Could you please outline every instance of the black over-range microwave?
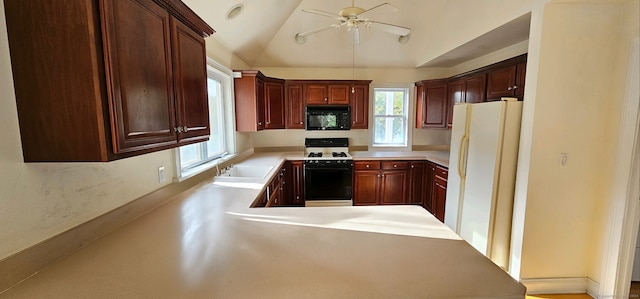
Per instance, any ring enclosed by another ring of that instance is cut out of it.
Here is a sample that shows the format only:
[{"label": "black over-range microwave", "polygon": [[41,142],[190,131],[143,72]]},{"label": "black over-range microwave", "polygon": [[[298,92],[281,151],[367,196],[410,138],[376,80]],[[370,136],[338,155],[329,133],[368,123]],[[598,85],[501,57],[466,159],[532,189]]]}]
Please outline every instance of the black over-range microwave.
[{"label": "black over-range microwave", "polygon": [[306,130],[350,130],[351,124],[351,115],[350,106],[306,106]]}]

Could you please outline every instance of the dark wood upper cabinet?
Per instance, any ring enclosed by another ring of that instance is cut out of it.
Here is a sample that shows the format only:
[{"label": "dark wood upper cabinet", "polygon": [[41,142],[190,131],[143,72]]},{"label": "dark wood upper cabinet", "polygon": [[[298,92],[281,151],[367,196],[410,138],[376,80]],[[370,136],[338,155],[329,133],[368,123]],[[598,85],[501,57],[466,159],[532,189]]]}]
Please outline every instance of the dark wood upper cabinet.
[{"label": "dark wood upper cabinet", "polygon": [[448,111],[447,124],[450,128],[452,124],[453,114],[453,106],[457,103],[463,103],[465,98],[465,84],[463,79],[460,79],[449,82],[448,87],[449,100],[448,107]]},{"label": "dark wood upper cabinet", "polygon": [[347,84],[337,84],[329,83],[332,81],[327,81],[325,82],[319,82],[310,84],[306,84],[306,88],[305,92],[306,96],[306,105],[349,105],[350,95],[350,89],[351,85]]},{"label": "dark wood upper cabinet", "polygon": [[210,134],[210,123],[208,109],[207,81],[206,66],[205,41],[193,31],[174,17],[171,20],[173,38],[173,48],[174,76],[176,84],[176,106],[177,110],[178,124],[183,124],[183,130],[178,130],[179,140],[200,141],[206,140]]},{"label": "dark wood upper cabinet", "polygon": [[352,122],[351,129],[368,129],[369,102],[369,84],[358,84],[353,86],[353,93],[351,93],[351,99],[350,103],[351,107],[351,114]]},{"label": "dark wood upper cabinet", "polygon": [[304,93],[303,95],[304,85],[300,83],[293,83],[285,82],[286,90],[286,94],[285,98],[286,106],[285,112],[286,118],[286,129],[305,129]]},{"label": "dark wood upper cabinet", "polygon": [[242,76],[238,78],[234,78],[235,107],[236,119],[236,130],[242,132],[253,132],[265,129],[265,90],[264,75],[258,71],[241,71]]},{"label": "dark wood upper cabinet", "polygon": [[429,80],[427,81],[421,81],[416,83],[417,88],[416,119],[416,128],[446,128],[448,101],[448,85],[446,80]]},{"label": "dark wood upper cabinet", "polygon": [[480,74],[473,76],[467,77],[464,79],[465,85],[465,94],[464,103],[480,103],[485,101],[486,89],[486,74]]},{"label": "dark wood upper cabinet", "polygon": [[215,32],[180,1],[170,0],[84,1],[4,0],[24,160],[28,162],[110,161],[208,139],[208,112],[203,37]]},{"label": "dark wood upper cabinet", "polygon": [[274,79],[267,79],[264,86],[265,90],[265,97],[264,101],[265,105],[265,129],[285,129],[285,108],[284,85],[284,80]]},{"label": "dark wood upper cabinet", "polygon": [[526,74],[526,62],[511,65],[488,72],[487,97],[487,101],[498,100],[502,97],[518,97],[521,99],[524,94],[524,86]]}]

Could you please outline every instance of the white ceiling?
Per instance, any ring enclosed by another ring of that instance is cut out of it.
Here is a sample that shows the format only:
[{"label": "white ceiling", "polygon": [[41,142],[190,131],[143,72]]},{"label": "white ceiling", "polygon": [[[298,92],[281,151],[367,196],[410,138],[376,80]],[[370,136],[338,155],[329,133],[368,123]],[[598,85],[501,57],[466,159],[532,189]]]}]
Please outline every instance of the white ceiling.
[{"label": "white ceiling", "polygon": [[[337,23],[338,21],[328,17],[302,12],[302,9],[315,9],[338,14],[341,9],[351,6],[351,0],[182,0],[217,31],[213,37],[245,62],[253,67],[353,67],[406,67],[410,68],[426,66],[437,67],[449,67],[528,39],[530,18],[528,14],[505,24],[434,59],[423,61],[425,49],[431,46],[429,39],[417,37],[429,36],[430,30],[437,28],[440,17],[439,12],[443,11],[451,0],[389,0],[399,10],[395,11],[388,5],[366,13],[366,17],[372,20],[412,28],[410,40],[405,44],[399,44],[398,36],[364,27],[360,31],[360,44],[354,46],[350,35],[345,28],[330,29],[309,36],[305,44],[296,44],[294,37],[296,33]],[[356,0],[354,5],[366,9],[382,4],[385,0]],[[229,9],[238,4],[244,4],[244,9],[238,17],[229,20],[225,17]],[[447,30],[463,30],[458,27]]]}]

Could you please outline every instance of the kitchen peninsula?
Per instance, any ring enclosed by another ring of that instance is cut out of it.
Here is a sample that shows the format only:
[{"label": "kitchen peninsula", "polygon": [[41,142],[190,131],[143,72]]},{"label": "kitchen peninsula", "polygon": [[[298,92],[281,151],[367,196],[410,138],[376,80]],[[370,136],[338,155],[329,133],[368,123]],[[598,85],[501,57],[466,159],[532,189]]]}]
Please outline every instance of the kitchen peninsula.
[{"label": "kitchen peninsula", "polygon": [[90,297],[217,298],[524,298],[526,288],[474,249],[424,209],[417,206],[378,206],[263,209],[249,207],[287,158],[299,157],[300,153],[258,153],[243,161],[238,165],[269,165],[274,167],[264,178],[211,178],[180,194],[156,209],[92,243],[71,256],[52,265],[2,294],[1,298],[86,298]]}]

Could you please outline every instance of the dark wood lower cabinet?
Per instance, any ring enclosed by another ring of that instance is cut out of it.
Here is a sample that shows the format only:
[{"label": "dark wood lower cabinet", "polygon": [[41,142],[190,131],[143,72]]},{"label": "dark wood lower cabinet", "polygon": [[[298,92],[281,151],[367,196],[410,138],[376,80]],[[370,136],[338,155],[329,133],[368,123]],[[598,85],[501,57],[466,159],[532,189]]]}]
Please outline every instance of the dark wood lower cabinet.
[{"label": "dark wood lower cabinet", "polygon": [[436,164],[431,162],[427,162],[428,164],[427,168],[429,171],[427,185],[430,188],[429,195],[425,200],[423,206],[441,221],[444,222],[444,216],[447,190],[448,168]]},{"label": "dark wood lower cabinet", "polygon": [[428,190],[426,182],[427,166],[427,161],[411,161],[409,164],[409,174],[408,178],[409,180],[408,197],[409,199],[407,203],[417,205],[423,205]]},{"label": "dark wood lower cabinet", "polygon": [[376,205],[399,204],[405,204],[407,196],[408,174],[407,170],[408,162],[391,161],[387,162],[369,161],[356,161],[354,164],[354,205]]},{"label": "dark wood lower cabinet", "polygon": [[287,175],[285,175],[285,190],[287,190],[288,195],[285,199],[285,205],[290,206],[304,206],[304,180],[303,161],[288,161],[284,163],[287,165]]}]

